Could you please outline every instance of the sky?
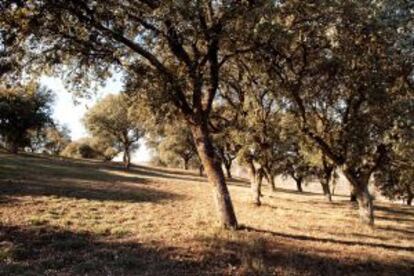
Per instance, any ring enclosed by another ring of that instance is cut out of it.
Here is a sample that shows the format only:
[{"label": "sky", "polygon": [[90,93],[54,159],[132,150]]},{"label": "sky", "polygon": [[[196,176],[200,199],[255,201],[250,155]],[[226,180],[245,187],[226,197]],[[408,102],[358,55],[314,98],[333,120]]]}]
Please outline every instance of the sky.
[{"label": "sky", "polygon": [[[72,141],[84,137],[86,137],[88,134],[82,122],[82,119],[86,111],[96,103],[95,102],[109,94],[115,94],[120,92],[122,88],[122,82],[119,76],[115,76],[107,81],[106,85],[98,90],[97,94],[90,99],[77,99],[79,103],[75,104],[71,93],[66,89],[62,80],[56,77],[41,76],[40,83],[45,86],[46,86],[54,92],[56,96],[53,112],[53,117],[56,122],[62,125],[66,125],[70,129]],[[139,148],[132,156],[132,163],[144,163],[150,161],[150,153],[143,140],[140,144]],[[120,156],[114,159],[116,160],[120,160]]]}]

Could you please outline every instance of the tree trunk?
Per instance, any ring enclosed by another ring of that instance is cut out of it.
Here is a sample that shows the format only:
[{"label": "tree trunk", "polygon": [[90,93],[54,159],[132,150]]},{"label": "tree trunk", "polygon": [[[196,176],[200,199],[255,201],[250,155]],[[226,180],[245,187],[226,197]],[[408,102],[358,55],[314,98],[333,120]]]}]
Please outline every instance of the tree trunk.
[{"label": "tree trunk", "polygon": [[366,173],[360,173],[360,177],[356,177],[353,173],[345,170],[344,173],[345,176],[349,181],[353,187],[353,193],[355,194],[359,209],[359,214],[360,218],[363,223],[371,226],[374,225],[374,210],[372,198],[370,194],[368,189],[369,179],[370,175]]},{"label": "tree trunk", "polygon": [[352,187],[351,186],[350,201],[353,202],[357,202],[357,197],[355,189]]},{"label": "tree trunk", "polygon": [[274,192],[276,191],[275,176],[271,174],[269,175],[270,181],[271,191]]},{"label": "tree trunk", "polygon": [[406,204],[410,206],[412,205],[413,197],[414,199],[414,194],[411,189],[409,185],[410,184],[406,184],[407,200]]},{"label": "tree trunk", "polygon": [[261,189],[263,177],[263,174],[260,168],[256,173],[254,177],[252,188],[253,204],[257,206],[260,206],[261,204],[261,199],[260,199],[262,195],[261,193]]},{"label": "tree trunk", "polygon": [[129,147],[126,146],[124,149],[123,161],[125,169],[127,169],[127,171],[130,167],[131,162],[130,161],[130,152]]},{"label": "tree trunk", "polygon": [[265,175],[268,182],[270,186],[272,192],[274,192],[276,191],[275,178],[274,174],[271,171],[266,165],[264,168]]},{"label": "tree trunk", "polygon": [[8,144],[8,148],[7,146],[9,152],[13,154],[18,154],[18,147],[17,143],[12,142]]},{"label": "tree trunk", "polygon": [[200,165],[199,168],[199,176],[203,176],[203,173],[204,169],[203,165]]},{"label": "tree trunk", "polygon": [[296,183],[298,192],[303,192],[302,185],[302,179],[300,176],[299,178],[295,178]]},{"label": "tree trunk", "polygon": [[188,170],[188,166],[189,160],[185,158],[183,158],[184,169],[187,170]]},{"label": "tree trunk", "polygon": [[235,215],[233,206],[228,188],[226,184],[221,164],[216,155],[208,132],[207,123],[203,125],[193,125],[191,129],[193,137],[198,153],[207,175],[209,181],[213,187],[217,210],[219,216],[220,224],[224,227],[233,229],[237,228],[237,220]]},{"label": "tree trunk", "polygon": [[359,208],[359,212],[360,218],[364,224],[373,225],[374,225],[374,211],[372,199],[371,195],[370,195],[367,186],[365,189],[358,192],[357,195],[357,200]]},{"label": "tree trunk", "polygon": [[231,163],[225,162],[224,165],[226,170],[227,176],[227,178],[231,179],[232,178],[231,169]]},{"label": "tree trunk", "polygon": [[323,193],[328,201],[331,202],[332,202],[332,198],[330,189],[329,184],[329,182],[327,182],[327,179],[325,179],[321,181],[322,189],[323,189]]}]

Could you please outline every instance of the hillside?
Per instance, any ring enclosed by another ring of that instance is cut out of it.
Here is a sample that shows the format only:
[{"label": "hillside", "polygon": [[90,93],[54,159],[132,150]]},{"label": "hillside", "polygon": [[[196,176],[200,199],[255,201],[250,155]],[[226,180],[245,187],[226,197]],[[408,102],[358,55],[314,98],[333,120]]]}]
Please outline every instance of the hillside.
[{"label": "hillside", "polygon": [[[357,208],[348,201],[348,196],[344,193],[334,196],[332,205],[325,201],[319,187],[307,186],[302,194],[296,193],[293,186],[280,188],[273,194],[264,186],[263,206],[255,207],[249,203],[250,197],[248,183],[241,179],[229,181],[230,189],[238,219],[243,228],[235,233],[215,228],[215,216],[211,193],[205,178],[199,176],[194,172],[142,166],[134,166],[127,172],[117,165],[83,160],[60,159],[41,156],[19,156],[0,154],[0,275],[84,275],[203,275],[207,274],[226,275],[321,275],[345,274],[364,275],[371,273],[386,275],[412,275],[414,268],[414,208],[383,202],[376,202],[376,227],[372,229],[358,223]],[[339,187],[337,191],[346,191],[346,187]]]}]

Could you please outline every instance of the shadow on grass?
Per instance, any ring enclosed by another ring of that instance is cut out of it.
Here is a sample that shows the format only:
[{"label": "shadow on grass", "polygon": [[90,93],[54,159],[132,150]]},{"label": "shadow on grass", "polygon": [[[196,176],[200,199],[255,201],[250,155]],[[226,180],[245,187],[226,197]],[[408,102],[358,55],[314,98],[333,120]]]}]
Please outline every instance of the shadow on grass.
[{"label": "shadow on grass", "polygon": [[410,246],[402,246],[380,243],[372,243],[355,241],[341,240],[334,239],[330,238],[323,238],[304,235],[290,234],[285,233],[259,229],[254,228],[252,227],[246,226],[241,230],[246,230],[250,232],[262,233],[285,238],[308,241],[322,242],[337,243],[337,244],[353,246],[355,245],[359,246],[363,246],[393,250],[397,250],[414,251],[414,247]]},{"label": "shadow on grass", "polygon": [[10,203],[11,198],[6,198],[6,196],[53,196],[65,198],[84,199],[102,201],[142,202],[156,202],[169,199],[178,199],[182,197],[181,195],[160,191],[144,187],[129,187],[121,189],[115,186],[107,186],[103,185],[95,188],[72,183],[67,183],[60,181],[58,186],[45,180],[41,183],[31,181],[23,182],[15,182],[9,181],[5,182],[0,180],[0,192],[1,196],[0,203]]},{"label": "shadow on grass", "polygon": [[30,227],[0,226],[0,275],[104,275],[165,275],[170,274],[179,275],[194,274],[200,269],[197,263],[191,260],[175,259],[171,258],[174,248],[156,248],[137,243],[125,242],[113,242],[105,241],[105,236],[98,236],[85,233],[78,233],[51,227]]},{"label": "shadow on grass", "polygon": [[[409,264],[409,259],[404,263],[387,263],[371,260],[362,260],[357,256],[354,258],[341,258],[332,253],[332,257],[325,255],[318,255],[314,250],[308,253],[301,248],[278,243],[255,237],[228,240],[218,237],[200,239],[211,249],[211,255],[221,252],[225,255],[220,258],[225,262],[233,265],[245,267],[243,273],[233,275],[411,275],[412,269]],[[320,253],[331,253],[320,249]]]},{"label": "shadow on grass", "polygon": [[147,184],[148,180],[144,178],[132,175],[128,176],[111,173],[115,170],[104,170],[104,168],[113,169],[113,166],[103,163],[89,163],[56,159],[51,159],[43,157],[2,155],[0,161],[0,203],[5,203],[10,202],[11,198],[6,198],[6,196],[52,196],[103,201],[113,201],[144,202],[142,201],[154,202],[167,199],[176,199],[180,197],[179,195],[152,189]]}]

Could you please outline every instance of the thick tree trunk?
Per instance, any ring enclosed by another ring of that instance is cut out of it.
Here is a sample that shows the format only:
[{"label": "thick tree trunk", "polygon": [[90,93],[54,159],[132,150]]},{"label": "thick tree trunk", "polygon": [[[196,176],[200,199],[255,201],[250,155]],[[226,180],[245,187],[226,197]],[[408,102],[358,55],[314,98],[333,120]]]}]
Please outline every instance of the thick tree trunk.
[{"label": "thick tree trunk", "polygon": [[212,185],[214,189],[214,195],[220,222],[223,227],[233,229],[237,228],[237,221],[232,203],[221,165],[216,156],[214,150],[207,128],[207,124],[203,125],[193,125],[191,128],[193,137],[198,153],[207,175],[209,181]]},{"label": "thick tree trunk", "polygon": [[370,195],[367,186],[365,189],[358,192],[357,195],[357,200],[359,208],[359,212],[360,218],[364,224],[373,225],[374,225],[374,212],[373,203],[371,195]]},{"label": "thick tree trunk", "polygon": [[371,226],[374,225],[374,208],[372,198],[368,190],[369,174],[363,174],[362,172],[360,177],[356,177],[353,173],[348,171],[344,171],[344,176],[348,179],[352,186],[354,194],[355,194],[359,209],[359,214],[360,218],[363,223]]}]

